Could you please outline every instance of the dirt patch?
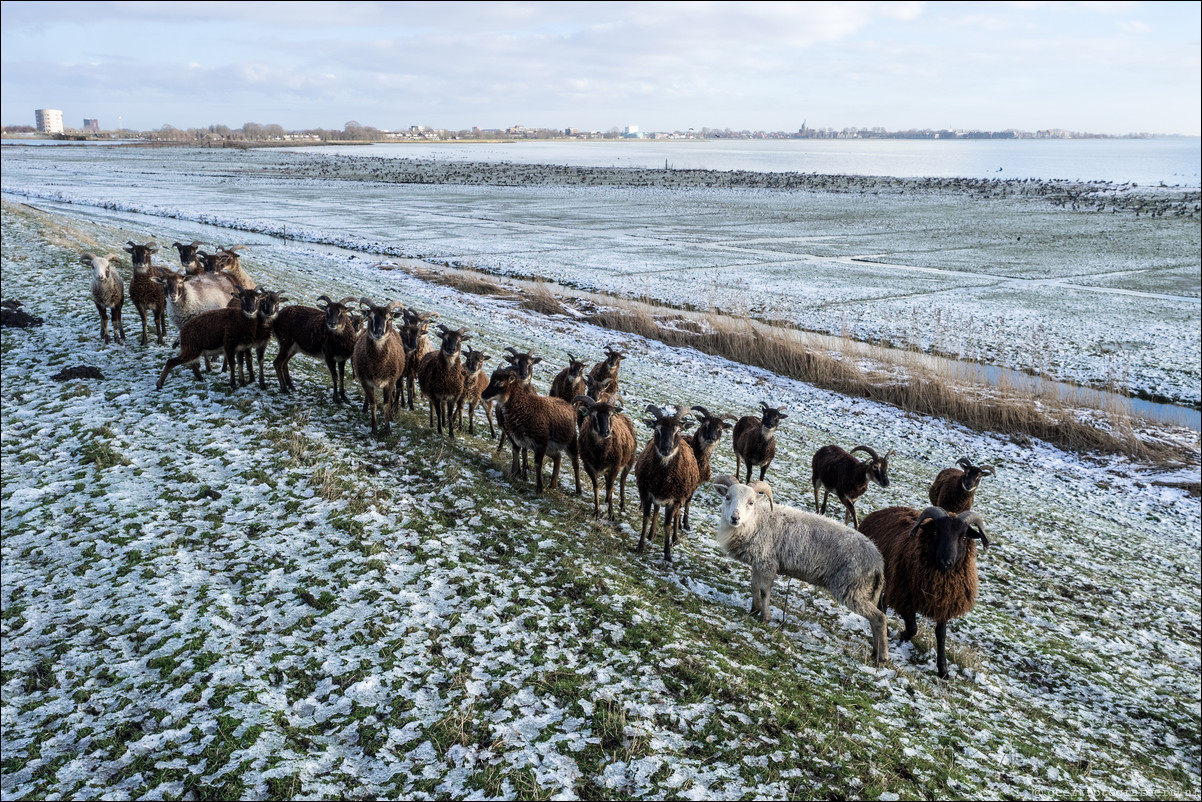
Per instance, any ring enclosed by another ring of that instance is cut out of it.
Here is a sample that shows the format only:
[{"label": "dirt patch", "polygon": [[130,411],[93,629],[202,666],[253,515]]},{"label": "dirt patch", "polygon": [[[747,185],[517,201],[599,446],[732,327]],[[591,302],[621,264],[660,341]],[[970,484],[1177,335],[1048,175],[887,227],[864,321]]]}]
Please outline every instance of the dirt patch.
[{"label": "dirt patch", "polygon": [[26,313],[21,307],[22,302],[14,300],[5,300],[0,307],[0,327],[7,327],[26,328],[43,324],[43,318]]},{"label": "dirt patch", "polygon": [[102,372],[97,368],[93,366],[77,366],[75,367],[67,368],[52,376],[51,378],[56,381],[66,381],[80,379],[93,379],[103,381],[105,378]]}]

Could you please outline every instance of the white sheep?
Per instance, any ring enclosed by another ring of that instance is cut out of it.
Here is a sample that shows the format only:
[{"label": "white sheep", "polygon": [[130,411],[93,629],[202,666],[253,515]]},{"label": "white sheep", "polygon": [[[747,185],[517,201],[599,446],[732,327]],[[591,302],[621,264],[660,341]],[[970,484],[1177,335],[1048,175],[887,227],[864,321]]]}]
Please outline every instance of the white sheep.
[{"label": "white sheep", "polygon": [[730,475],[715,476],[712,484],[722,500],[720,520],[714,537],[727,556],[752,567],[752,613],[760,612],[761,621],[769,621],[771,587],[778,573],[826,588],[837,601],[868,620],[872,628],[874,660],[878,663],[888,661],[887,620],[878,604],[884,589],[884,562],[876,546],[862,534],[829,518],[787,506],[776,508],[772,502],[771,487],[761,480],[744,485]]}]

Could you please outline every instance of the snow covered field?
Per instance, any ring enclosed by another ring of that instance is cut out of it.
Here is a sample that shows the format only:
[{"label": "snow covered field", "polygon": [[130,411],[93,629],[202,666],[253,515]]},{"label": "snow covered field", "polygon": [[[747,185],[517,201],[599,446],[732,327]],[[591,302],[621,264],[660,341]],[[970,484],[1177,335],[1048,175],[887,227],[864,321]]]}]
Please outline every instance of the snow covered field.
[{"label": "snow covered field", "polygon": [[[774,189],[771,182],[719,172],[554,168],[260,151],[164,149],[6,147],[3,151],[3,190],[11,196],[121,209],[456,265],[507,276],[541,277],[584,289],[784,321],[808,330],[889,343],[1042,374],[1057,379],[1196,406],[1202,403],[1202,240],[1195,212],[1198,190],[1048,183],[793,176],[800,188]],[[1058,205],[1070,193],[1090,191],[1094,201],[1077,212]],[[1164,202],[1166,213],[1153,219],[1146,210]],[[237,237],[225,229],[211,237]],[[756,188],[736,188],[744,178]]]},{"label": "snow covered field", "polygon": [[[1196,469],[1172,477],[1117,457],[1081,456],[989,435],[836,395],[723,360],[524,311],[509,300],[471,296],[297,243],[256,246],[243,259],[256,281],[308,304],[320,294],[396,299],[476,332],[475,344],[494,356],[509,344],[547,357],[535,379],[545,387],[569,350],[596,359],[610,342],[629,355],[622,367],[627,408],[680,403],[745,415],[763,401],[790,408],[770,478],[779,503],[808,504],[810,454],[826,442],[894,449],[889,490],[873,487],[858,505],[862,513],[893,504],[923,507],[931,478],[962,455],[999,466],[977,498],[993,544],[980,557],[981,598],[970,615],[949,625],[952,678],[937,680],[930,622],[921,621],[917,643],[902,645],[892,618],[891,665],[870,666],[868,625],[817,590],[795,584],[769,627],[746,618],[748,569],[723,559],[712,541],[716,504],[703,490],[693,508],[697,527],[668,566],[655,550],[638,556],[636,504],[617,529],[590,521],[591,503],[561,491],[539,498],[508,476],[484,437],[445,442],[427,429],[425,409],[403,414],[391,441],[373,441],[358,404],[331,406],[323,366],[296,358],[297,396],[174,373],[160,393],[152,388],[170,347],[103,346],[78,253],[117,251],[125,241],[196,239],[196,224],[165,218],[151,230],[122,228],[3,204],[2,291],[46,324],[2,334],[2,704],[4,798],[629,797],[1063,798],[1198,797],[1200,780],[1200,572],[1202,509],[1198,499],[1156,482],[1198,478]],[[52,374],[83,363],[101,368],[105,381],[53,381]],[[718,446],[717,469],[734,467],[728,440]]]}]

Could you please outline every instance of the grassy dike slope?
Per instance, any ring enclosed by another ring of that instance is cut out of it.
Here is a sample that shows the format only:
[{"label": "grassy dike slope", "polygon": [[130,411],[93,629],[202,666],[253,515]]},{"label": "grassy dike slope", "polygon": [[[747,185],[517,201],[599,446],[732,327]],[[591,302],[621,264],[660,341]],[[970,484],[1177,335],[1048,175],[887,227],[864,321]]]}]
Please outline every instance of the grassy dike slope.
[{"label": "grassy dike slope", "polygon": [[[818,440],[862,439],[899,450],[891,491],[870,493],[864,511],[895,502],[922,506],[930,476],[965,450],[990,454],[1005,466],[982,509],[996,546],[982,556],[982,599],[974,613],[950,627],[953,679],[937,680],[929,621],[913,646],[891,639],[892,665],[870,667],[867,624],[812,588],[792,585],[787,620],[764,627],[745,616],[747,569],[723,559],[712,544],[713,501],[698,497],[695,530],[669,567],[657,553],[634,555],[637,530],[593,523],[590,503],[559,491],[540,499],[506,475],[487,438],[441,439],[426,428],[426,410],[403,413],[390,441],[372,441],[359,405],[331,406],[323,366],[298,356],[295,398],[175,372],[161,393],[153,383],[171,348],[136,345],[136,312],[126,307],[130,345],[103,346],[79,252],[115,252],[125,240],[170,242],[180,231],[120,231],[5,203],[3,211],[3,293],[47,320],[42,327],[2,331],[2,501],[3,793],[5,798],[575,797],[800,798],[1193,797],[1199,794],[1198,503],[1173,490],[1137,489],[1114,460],[1089,467],[1041,445],[1026,450],[863,401],[850,401],[717,359],[633,339],[623,340],[629,409],[681,401],[743,413],[763,397],[790,402],[793,426],[769,475],[781,501],[806,504],[809,456]],[[555,364],[564,349],[598,352],[614,335],[419,281],[314,254],[264,252],[243,257],[258,282],[308,304],[320,293],[397,298],[475,331],[477,348],[536,347]],[[98,366],[106,380],[54,382],[51,375],[80,363]]]}]

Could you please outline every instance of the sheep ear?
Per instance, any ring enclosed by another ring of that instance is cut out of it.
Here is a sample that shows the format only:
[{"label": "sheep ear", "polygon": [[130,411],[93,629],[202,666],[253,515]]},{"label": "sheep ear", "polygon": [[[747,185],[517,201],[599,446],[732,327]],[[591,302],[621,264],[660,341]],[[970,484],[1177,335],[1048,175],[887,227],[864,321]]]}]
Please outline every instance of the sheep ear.
[{"label": "sheep ear", "polygon": [[728,495],[730,488],[738,482],[733,476],[727,475],[717,475],[712,480],[712,485],[715,491],[721,498],[725,499]]}]

